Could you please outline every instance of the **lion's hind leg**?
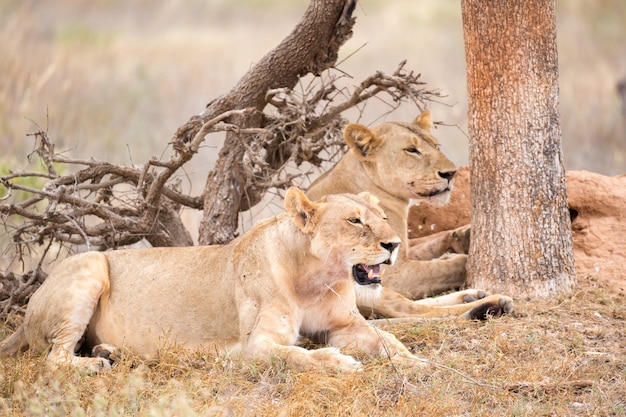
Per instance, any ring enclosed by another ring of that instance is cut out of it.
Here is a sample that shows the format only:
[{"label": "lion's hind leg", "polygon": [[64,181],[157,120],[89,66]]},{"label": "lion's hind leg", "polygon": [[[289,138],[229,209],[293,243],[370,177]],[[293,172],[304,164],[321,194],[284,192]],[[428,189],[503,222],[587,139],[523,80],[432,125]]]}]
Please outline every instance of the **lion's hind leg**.
[{"label": "lion's hind leg", "polygon": [[58,345],[54,345],[47,357],[48,363],[53,366],[65,365],[80,368],[90,373],[96,373],[103,370],[112,370],[112,360],[108,357],[87,357],[77,356],[72,352],[69,351]]},{"label": "lion's hind leg", "polygon": [[100,301],[108,298],[110,287],[107,259],[103,254],[96,252],[88,252],[64,260],[33,295],[28,306],[24,322],[24,330],[31,349],[38,351],[49,350],[46,360],[51,366],[68,365],[82,368],[91,373],[111,368],[111,359],[104,357],[83,357],[75,355],[81,346],[87,328]]}]

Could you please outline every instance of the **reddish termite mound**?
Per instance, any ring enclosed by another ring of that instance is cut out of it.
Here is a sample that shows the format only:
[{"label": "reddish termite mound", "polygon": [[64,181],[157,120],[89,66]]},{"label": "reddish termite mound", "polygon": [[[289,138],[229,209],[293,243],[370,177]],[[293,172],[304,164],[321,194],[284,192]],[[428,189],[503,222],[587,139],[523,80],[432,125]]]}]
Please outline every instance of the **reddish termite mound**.
[{"label": "reddish termite mound", "polygon": [[[575,262],[578,274],[591,274],[609,282],[621,291],[626,291],[626,175],[610,177],[587,171],[568,171],[566,177],[567,183],[568,203],[572,220]],[[411,207],[408,222],[409,237],[413,238],[425,236],[445,230],[450,230],[468,224],[470,220],[470,204],[469,171],[468,167],[461,167],[456,174],[449,206],[438,207],[425,203]]]}]

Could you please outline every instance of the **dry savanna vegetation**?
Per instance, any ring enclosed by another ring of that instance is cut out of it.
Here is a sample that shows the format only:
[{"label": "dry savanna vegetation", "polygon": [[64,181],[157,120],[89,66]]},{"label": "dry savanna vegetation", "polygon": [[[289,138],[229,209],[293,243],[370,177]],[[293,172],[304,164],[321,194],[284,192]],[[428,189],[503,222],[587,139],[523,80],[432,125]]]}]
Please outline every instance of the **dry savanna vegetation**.
[{"label": "dry savanna vegetation", "polygon": [[[365,357],[358,352],[350,352],[364,362],[364,371],[352,374],[289,371],[280,361],[269,365],[250,363],[243,364],[235,358],[216,357],[210,352],[185,353],[164,345],[162,360],[157,363],[147,363],[127,356],[110,372],[90,376],[73,369],[49,370],[42,357],[28,354],[2,361],[0,381],[0,414],[12,416],[181,416],[237,415],[262,416],[315,415],[338,416],[394,415],[461,416],[496,415],[519,416],[621,416],[626,414],[626,352],[624,328],[626,297],[594,277],[580,277],[580,288],[572,298],[543,302],[517,300],[517,313],[483,322],[446,319],[440,321],[393,323],[376,322],[377,326],[392,331],[416,354],[433,362],[425,368],[414,369],[390,365],[389,360]],[[15,316],[8,324],[15,324],[21,319]],[[1,331],[5,337],[9,325]]]},{"label": "dry savanna vegetation", "polygon": [[[482,322],[450,320],[374,323],[394,333],[416,354],[432,362],[420,370],[390,365],[389,360],[365,357],[359,352],[350,352],[364,362],[364,371],[353,374],[291,371],[278,361],[269,366],[216,356],[210,352],[183,352],[164,344],[161,361],[151,364],[126,355],[110,372],[91,376],[73,369],[49,370],[40,355],[26,354],[0,361],[0,416],[40,416],[381,415],[473,416],[478,415],[544,416],[626,416],[626,296],[604,282],[601,276],[579,276],[579,288],[572,297],[553,300],[516,300],[516,313]],[[170,2],[145,0],[76,2],[69,0],[11,0],[0,3],[0,171],[42,169],[26,162],[26,156],[33,148],[33,139],[25,135],[43,128],[56,141],[57,151],[74,158],[95,158],[131,166],[163,153],[175,129],[215,97],[226,92],[251,65],[273,47],[290,31],[308,2],[264,0]],[[626,171],[624,115],[615,86],[626,75],[625,32],[626,3],[619,0],[588,2],[559,0],[557,8],[563,143],[567,168],[617,174]],[[465,76],[459,1],[386,1],[360,0],[354,37],[341,49],[341,70],[358,80],[378,69],[391,73],[402,59],[447,97],[432,108],[435,119],[446,121],[436,130],[445,151],[458,165],[467,163]],[[183,190],[197,195],[222,143],[208,141],[180,177]],[[411,120],[418,111],[410,104],[387,116],[388,105],[380,101],[345,116],[368,125],[382,118]],[[14,312],[0,328],[1,340],[23,320],[20,312]],[[9,268],[3,254],[6,237],[0,234],[0,269]],[[183,217],[193,235],[198,225],[192,212]],[[270,201],[265,208],[274,212],[281,208]],[[252,223],[261,215],[243,214]]]}]

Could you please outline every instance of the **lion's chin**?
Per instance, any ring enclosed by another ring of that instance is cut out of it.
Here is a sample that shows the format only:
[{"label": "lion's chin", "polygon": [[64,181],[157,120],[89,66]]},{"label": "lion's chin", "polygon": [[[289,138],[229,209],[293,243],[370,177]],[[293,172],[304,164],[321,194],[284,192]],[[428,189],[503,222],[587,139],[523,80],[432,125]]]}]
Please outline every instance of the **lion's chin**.
[{"label": "lion's chin", "polygon": [[437,191],[433,191],[429,193],[419,193],[416,199],[421,202],[425,201],[432,205],[439,206],[448,204],[450,197],[450,193],[451,189],[447,187],[446,189]]},{"label": "lion's chin", "polygon": [[376,305],[381,296],[382,288],[383,288],[381,284],[373,284],[371,285],[354,285],[356,300],[357,298],[357,304],[364,307],[369,308],[372,306]]}]

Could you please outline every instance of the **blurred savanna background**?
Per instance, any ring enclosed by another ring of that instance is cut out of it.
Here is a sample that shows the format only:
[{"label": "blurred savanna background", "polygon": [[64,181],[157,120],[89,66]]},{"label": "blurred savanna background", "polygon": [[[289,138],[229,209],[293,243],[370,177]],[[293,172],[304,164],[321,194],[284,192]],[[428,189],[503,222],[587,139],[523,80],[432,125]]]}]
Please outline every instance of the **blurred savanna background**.
[{"label": "blurred savanna background", "polygon": [[[247,69],[277,44],[291,31],[309,2],[302,0],[286,2],[277,0],[187,0],[183,2],[167,0],[97,0],[88,2],[65,0],[0,0],[0,171],[25,168],[27,154],[33,147],[33,138],[25,136],[40,127],[47,131],[59,150],[77,158],[94,158],[122,164],[141,164],[152,156],[162,156],[176,128],[203,109],[208,101],[228,91]],[[559,0],[557,4],[562,128],[566,168],[613,175],[626,172],[626,113],[617,91],[618,82],[626,78],[626,3],[619,0]],[[357,83],[377,70],[391,73],[403,59],[408,59],[407,68],[419,73],[430,88],[439,90],[445,97],[431,107],[435,120],[442,122],[436,133],[445,151],[458,166],[468,163],[464,48],[460,7],[458,0],[399,0],[395,1],[365,0],[358,2],[354,37],[342,48],[339,68]],[[199,192],[221,146],[220,137],[209,137],[199,156],[188,165],[183,186],[195,193]],[[373,99],[363,110],[346,116],[367,125],[386,120],[411,120],[419,110],[410,103],[388,115],[389,105]]]},{"label": "blurred savanna background", "polygon": [[[524,416],[577,415],[626,416],[626,346],[624,342],[625,298],[601,280],[587,275],[579,277],[581,286],[571,298],[538,302],[516,299],[516,314],[482,322],[445,320],[434,322],[379,324],[397,335],[413,352],[437,365],[422,369],[407,369],[351,352],[364,362],[364,372],[349,376],[318,372],[291,372],[281,364],[245,364],[207,352],[183,353],[164,348],[159,364],[149,364],[128,356],[111,373],[87,377],[75,369],[47,370],[41,356],[28,354],[0,361],[0,415],[49,416],[352,415],[507,415]],[[172,152],[167,145],[177,128],[217,96],[228,91],[247,70],[290,32],[307,6],[308,0],[0,0],[0,172],[37,169],[37,161],[26,161],[35,140],[26,134],[46,129],[57,150],[75,158],[91,158],[130,166]],[[626,79],[626,3],[622,0],[557,0],[562,132],[566,168],[614,175],[626,173],[626,109],[617,92],[618,81]],[[445,96],[431,107],[443,151],[458,165],[468,164],[467,108],[460,0],[359,0],[353,37],[342,49],[338,67],[356,83],[378,70],[392,73],[402,61]],[[183,191],[199,194],[221,146],[221,138],[211,135],[181,176]],[[367,125],[386,120],[412,120],[420,110],[408,102],[390,115],[388,102],[374,100],[346,117]],[[7,336],[22,319],[13,314],[0,329],[0,340]],[[198,222],[195,213],[185,213],[192,233]],[[272,204],[267,211],[280,211],[280,204]],[[259,216],[246,215],[249,223],[259,220]]]}]

